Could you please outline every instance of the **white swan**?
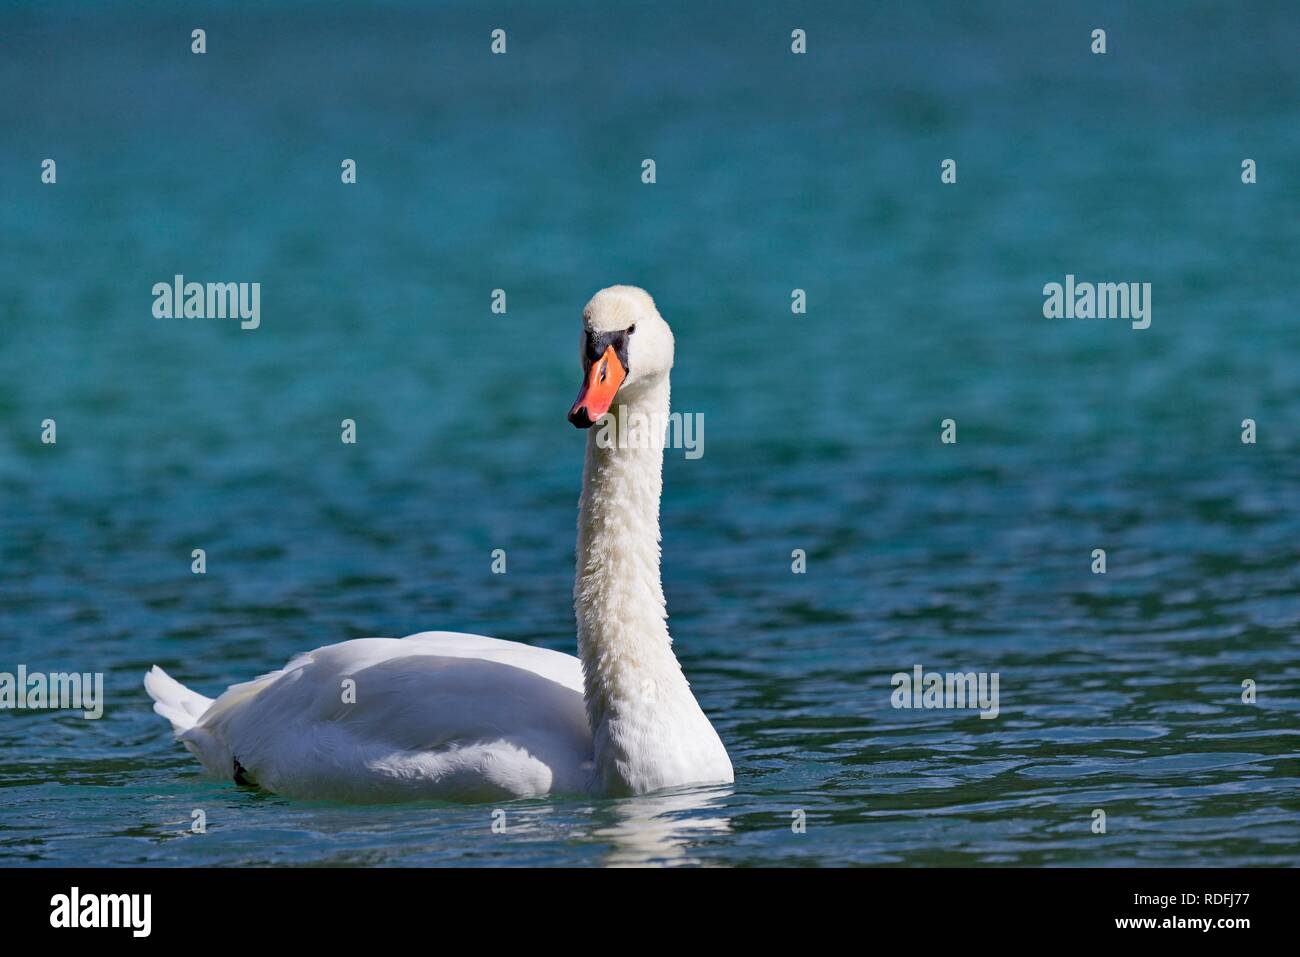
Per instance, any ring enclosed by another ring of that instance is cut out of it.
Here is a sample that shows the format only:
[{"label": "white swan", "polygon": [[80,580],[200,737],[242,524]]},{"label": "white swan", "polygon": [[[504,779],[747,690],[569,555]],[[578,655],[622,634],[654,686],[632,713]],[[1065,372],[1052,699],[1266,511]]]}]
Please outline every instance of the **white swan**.
[{"label": "white swan", "polygon": [[[387,801],[426,798],[472,801],[569,793],[615,796],[641,794],[675,786],[732,782],[733,770],[725,748],[692,694],[671,647],[660,576],[659,509],[674,337],[648,294],[637,287],[615,286],[599,291],[584,310],[580,347],[585,380],[568,418],[585,429],[607,412],[620,420],[620,430],[597,428],[588,434],[578,528],[575,604],[579,658],[554,651],[475,635],[431,631],[399,639],[367,638],[327,646],[295,658],[283,669],[231,687],[214,701],[189,690],[155,666],[143,679],[157,713],[169,720],[177,737],[213,775],[290,796],[355,801]],[[608,436],[646,437],[646,430],[624,426],[653,422],[648,441],[608,442]]]}]

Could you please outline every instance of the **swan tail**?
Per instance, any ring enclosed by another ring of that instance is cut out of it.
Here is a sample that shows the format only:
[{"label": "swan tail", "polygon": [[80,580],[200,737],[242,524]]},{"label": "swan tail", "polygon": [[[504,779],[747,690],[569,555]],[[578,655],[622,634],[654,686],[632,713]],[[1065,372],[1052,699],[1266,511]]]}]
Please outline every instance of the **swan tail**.
[{"label": "swan tail", "polygon": [[144,677],[144,687],[154,702],[154,711],[171,723],[174,732],[177,736],[192,728],[213,703],[213,700],[194,692],[167,675],[161,668],[154,666]]}]

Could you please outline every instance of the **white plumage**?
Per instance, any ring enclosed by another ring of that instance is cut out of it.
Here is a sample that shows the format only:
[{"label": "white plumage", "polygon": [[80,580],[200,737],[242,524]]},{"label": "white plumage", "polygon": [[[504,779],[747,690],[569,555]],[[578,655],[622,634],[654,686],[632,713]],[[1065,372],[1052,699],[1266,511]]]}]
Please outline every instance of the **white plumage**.
[{"label": "white plumage", "polygon": [[[177,737],[211,774],[286,795],[360,802],[429,798],[478,802],[556,793],[639,794],[675,786],[732,782],[732,768],[724,746],[696,701],[671,649],[659,572],[659,514],[663,435],[649,448],[602,448],[594,429],[589,435],[580,509],[575,603],[580,657],[478,635],[430,631],[402,639],[366,638],[326,646],[296,658],[283,669],[231,687],[214,701],[191,691],[155,667],[143,679],[157,713],[169,720]],[[615,416],[657,414],[666,425],[673,339],[648,294],[635,287],[615,286],[598,293],[584,311],[584,336],[626,329],[627,375],[617,393]]]},{"label": "white plumage", "polygon": [[581,665],[576,658],[558,652],[475,635],[435,632],[400,639],[359,639],[321,648],[293,660],[285,669],[230,688],[214,702],[188,691],[155,666],[145,680],[158,712],[171,721],[178,737],[212,775],[233,778],[236,760],[250,781],[277,793],[350,801],[396,800],[429,797],[468,801],[585,791],[593,758],[583,701]]}]

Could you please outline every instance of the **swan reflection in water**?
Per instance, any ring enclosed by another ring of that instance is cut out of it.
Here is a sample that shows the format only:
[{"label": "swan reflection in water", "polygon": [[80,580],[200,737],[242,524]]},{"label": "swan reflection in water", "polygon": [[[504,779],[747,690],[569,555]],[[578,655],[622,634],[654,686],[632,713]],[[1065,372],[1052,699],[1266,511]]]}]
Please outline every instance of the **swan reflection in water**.
[{"label": "swan reflection in water", "polygon": [[725,802],[734,793],[730,785],[668,791],[614,800],[593,808],[593,825],[588,838],[609,844],[609,852],[603,862],[606,866],[617,867],[658,865],[673,866],[703,864],[704,860],[691,854],[696,844],[731,833],[731,820],[724,812]]}]

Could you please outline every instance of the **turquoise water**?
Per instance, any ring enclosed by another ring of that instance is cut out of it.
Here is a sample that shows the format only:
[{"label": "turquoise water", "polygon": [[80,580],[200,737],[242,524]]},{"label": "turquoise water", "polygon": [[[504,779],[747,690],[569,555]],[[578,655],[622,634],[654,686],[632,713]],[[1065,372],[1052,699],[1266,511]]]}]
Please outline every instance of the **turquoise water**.
[{"label": "turquoise water", "polygon": [[[1291,4],[1070,5],[822,5],[802,14],[783,4],[567,4],[324,7],[275,3],[247,10],[7,5],[0,20],[0,671],[104,671],[109,701],[99,722],[60,712],[0,711],[0,864],[1294,864],[1300,847],[1300,545],[1297,242],[1300,238],[1300,20]],[[363,808],[295,802],[206,780],[152,712],[138,679],[155,662],[204,694],[279,666],[296,652],[352,637],[461,629],[572,651],[571,566],[583,436],[564,421],[579,380],[574,344],[580,308],[598,287],[622,280],[648,287],[677,334],[674,408],[705,415],[703,458],[667,457],[663,522],[665,584],[679,656],[737,766],[735,786],[621,801],[545,800],[506,805],[506,833],[492,833],[492,808],[427,805]],[[151,286],[178,273],[199,281],[261,281],[262,326],[152,318]],[[1152,283],[1152,326],[1042,318],[1042,286],[1065,277]],[[1000,673],[1000,715],[893,709],[891,674],[923,668]],[[488,54],[489,30],[508,28],[508,55]],[[1093,27],[1109,30],[1105,57],[1087,51]],[[809,54],[789,54],[793,27],[808,30]],[[208,54],[188,52],[192,27],[208,30]],[[509,574],[491,575],[491,549],[507,549]],[[42,158],[57,159],[57,185],[39,183]],[[358,444],[339,443],[341,419],[357,420]],[[357,159],[358,183],[339,183],[342,158]],[[808,314],[791,315],[791,289],[807,290]],[[946,157],[958,159],[957,185],[938,182]],[[507,290],[508,314],[490,313],[492,289]],[[1240,183],[1244,157],[1258,162],[1258,184]],[[190,550],[202,547],[209,572],[190,574]],[[57,445],[39,442],[44,418],[57,420]],[[1107,550],[1107,574],[1091,574],[1092,549]],[[952,417],[959,442],[940,443],[940,420]],[[644,157],[657,160],[657,183],[639,182]],[[1258,443],[1239,441],[1245,417],[1258,421]],[[793,549],[807,551],[807,574],[791,574]],[[1242,680],[1258,682],[1258,703],[1242,704]],[[189,834],[194,809],[206,813],[207,834]]]}]

